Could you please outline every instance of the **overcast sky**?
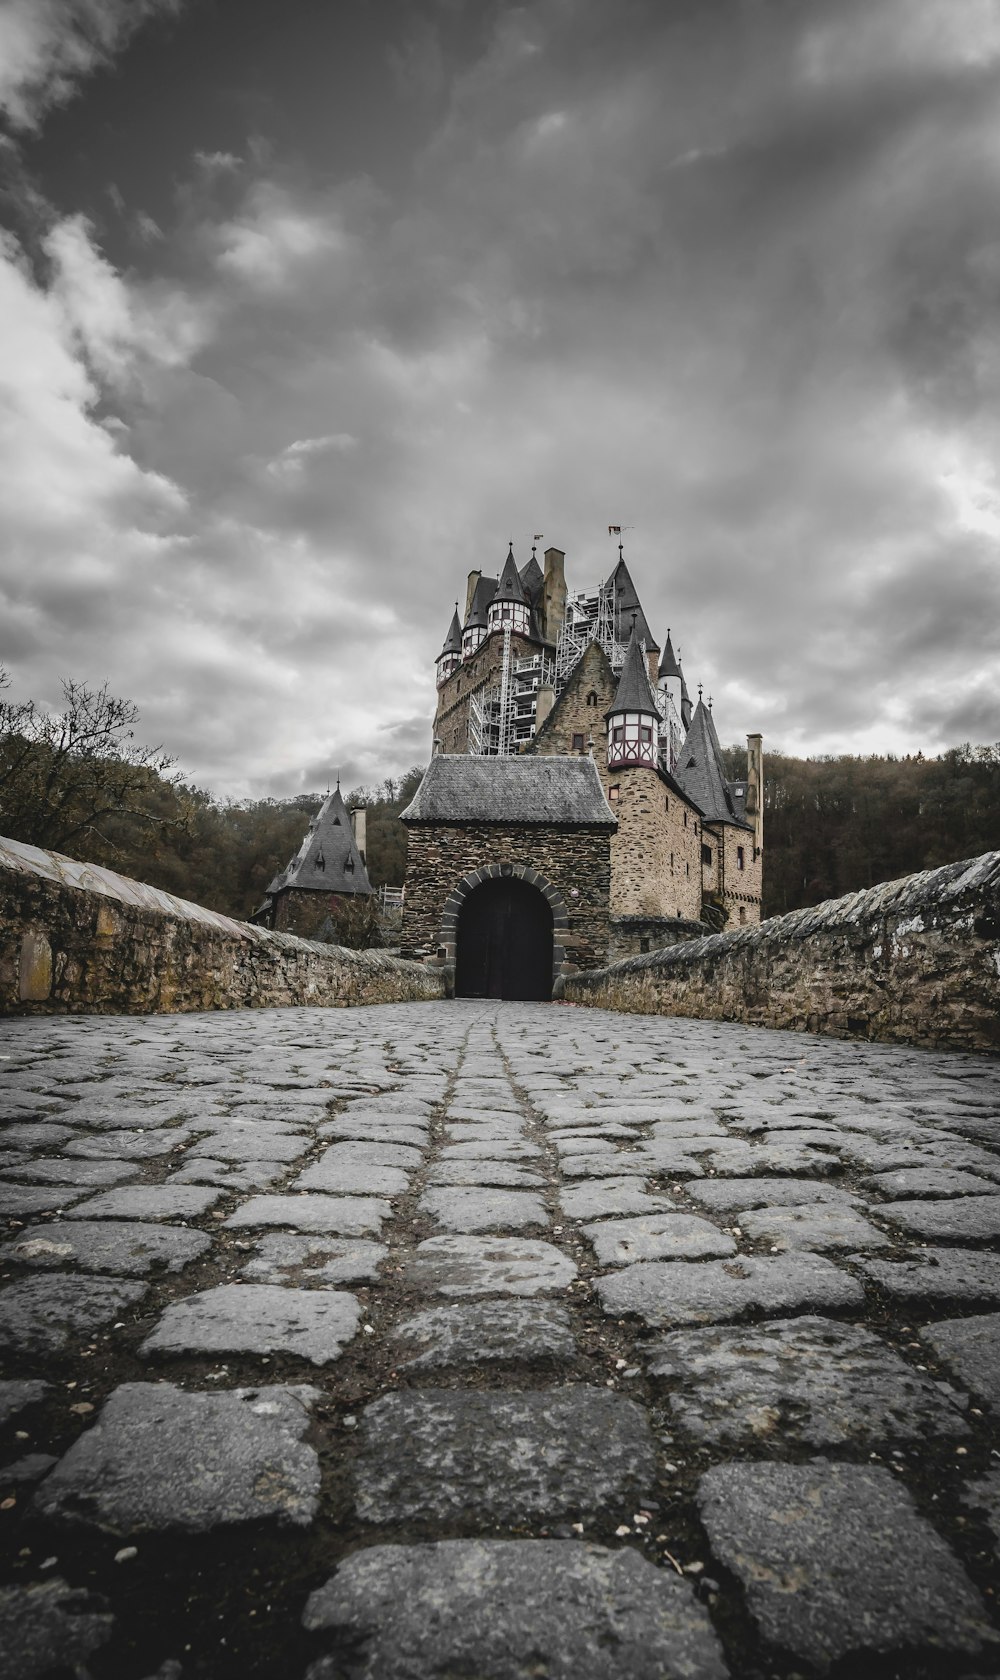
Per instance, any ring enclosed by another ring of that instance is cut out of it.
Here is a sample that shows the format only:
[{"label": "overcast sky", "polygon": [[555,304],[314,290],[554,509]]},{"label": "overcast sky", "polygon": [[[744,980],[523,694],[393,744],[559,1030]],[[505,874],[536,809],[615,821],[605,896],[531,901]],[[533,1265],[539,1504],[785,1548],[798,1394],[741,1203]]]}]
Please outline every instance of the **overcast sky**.
[{"label": "overcast sky", "polygon": [[624,525],[626,556],[654,632],[672,629],[691,689],[704,682],[724,742],[761,729],[767,746],[803,753],[924,750],[1000,739],[1000,340],[1000,0],[362,0],[0,0],[0,167],[0,652],[16,697],[56,705],[62,676],[110,685],[139,704],[143,739],[165,744],[188,777],[220,794],[279,796],[324,785],[338,767],[348,787],[427,761],[435,660],[469,567],[497,571],[511,537],[523,563],[535,531],[566,551],[570,587],[594,586],[618,558],[606,527]]}]

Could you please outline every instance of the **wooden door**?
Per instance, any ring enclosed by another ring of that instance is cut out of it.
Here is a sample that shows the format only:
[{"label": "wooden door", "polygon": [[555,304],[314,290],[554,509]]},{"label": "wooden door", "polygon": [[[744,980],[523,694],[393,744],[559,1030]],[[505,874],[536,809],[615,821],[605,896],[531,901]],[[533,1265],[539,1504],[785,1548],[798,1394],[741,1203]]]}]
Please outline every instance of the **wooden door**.
[{"label": "wooden door", "polygon": [[543,894],[521,880],[500,878],[480,884],[466,899],[459,920],[456,971],[456,995],[466,997],[491,997],[508,1000],[548,1000],[552,995],[553,927],[551,910]]}]

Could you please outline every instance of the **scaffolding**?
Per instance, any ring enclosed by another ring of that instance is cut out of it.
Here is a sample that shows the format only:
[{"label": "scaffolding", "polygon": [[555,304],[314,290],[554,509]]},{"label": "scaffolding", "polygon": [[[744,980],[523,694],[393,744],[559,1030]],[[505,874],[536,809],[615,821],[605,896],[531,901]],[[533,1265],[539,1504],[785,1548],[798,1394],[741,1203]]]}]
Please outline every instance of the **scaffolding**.
[{"label": "scaffolding", "polygon": [[476,756],[513,756],[534,737],[538,689],[545,684],[555,684],[555,666],[552,658],[542,653],[519,659],[512,658],[511,632],[508,626],[504,632],[504,642],[499,680],[491,686],[484,683],[470,695],[468,718],[468,751]]},{"label": "scaffolding", "polygon": [[595,593],[580,592],[569,597],[564,618],[557,641],[556,656],[556,692],[560,695],[575,667],[592,642],[596,642],[602,647],[615,673],[620,673],[627,649],[627,641],[622,641],[621,626],[616,620],[612,581],[608,580],[599,585]]}]

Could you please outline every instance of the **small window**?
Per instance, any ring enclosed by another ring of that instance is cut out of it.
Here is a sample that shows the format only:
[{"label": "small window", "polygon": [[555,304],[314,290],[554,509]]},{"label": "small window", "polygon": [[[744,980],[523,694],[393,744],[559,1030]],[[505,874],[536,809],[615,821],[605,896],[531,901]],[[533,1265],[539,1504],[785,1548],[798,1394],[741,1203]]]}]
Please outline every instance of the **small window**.
[{"label": "small window", "polygon": [[738,870],[743,871],[745,868],[745,852],[743,846],[737,846],[737,866]]},{"label": "small window", "polygon": [[598,703],[598,697],[596,691],[591,690],[588,694],[586,700],[587,707],[596,707]]},{"label": "small window", "polygon": [[703,865],[710,866],[712,862],[712,852],[709,846],[702,844],[701,849],[701,858]]},{"label": "small window", "polygon": [[650,726],[640,726],[640,740],[644,743],[649,743],[652,739],[652,730]]},{"label": "small window", "polygon": [[690,877],[690,865],[686,861],[685,866],[685,871],[686,877]]},{"label": "small window", "polygon": [[582,752],[584,749],[584,735],[581,733],[574,733],[572,736],[572,750],[575,752]]},{"label": "small window", "polygon": [[650,949],[650,938],[647,934],[640,936],[640,953],[648,953]]},{"label": "small window", "polygon": [[619,785],[615,784],[609,788],[609,799],[612,803],[618,800],[620,791]]},{"label": "small window", "polygon": [[612,738],[614,742],[621,742],[624,737],[624,728],[621,726],[615,726],[612,733]]},{"label": "small window", "polygon": [[685,810],[683,818],[683,825],[686,829],[688,826],[688,814]]},{"label": "small window", "polygon": [[746,921],[746,910],[744,906],[739,906],[739,921],[741,925],[745,925]]},{"label": "small window", "polygon": [[670,806],[669,799],[668,795],[664,800],[664,807],[665,811],[669,811]]},{"label": "small window", "polygon": [[670,866],[672,872],[674,868],[674,854],[672,851],[670,854]]}]

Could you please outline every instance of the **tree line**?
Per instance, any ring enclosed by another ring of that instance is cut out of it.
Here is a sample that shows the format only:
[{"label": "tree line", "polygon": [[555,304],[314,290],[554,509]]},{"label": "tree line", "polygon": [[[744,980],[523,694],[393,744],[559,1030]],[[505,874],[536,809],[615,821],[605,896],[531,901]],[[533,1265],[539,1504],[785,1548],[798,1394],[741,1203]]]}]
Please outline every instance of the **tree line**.
[{"label": "tree line", "polygon": [[[8,681],[0,669],[0,834],[111,868],[227,914],[245,919],[260,905],[270,880],[295,854],[324,796],[317,792],[286,799],[222,800],[185,781],[164,749],[144,746],[136,739],[137,711],[133,703],[80,683],[65,683],[63,707],[57,713],[3,697]],[[802,759],[774,752],[765,757],[764,818],[764,915],[779,914],[884,881],[1000,847],[1000,743],[992,746],[958,746],[936,757],[836,756]],[[416,766],[404,776],[349,791],[345,803],[367,808],[367,864],[373,886],[404,884],[407,834],[399,819],[423,772]],[[734,780],[745,776],[745,748],[725,748],[726,773]]]},{"label": "tree line", "polygon": [[[1000,848],[1000,745],[987,746],[959,745],[937,756],[841,755],[802,759],[775,752],[765,755],[764,816],[764,916],[776,915],[906,875]],[[746,775],[746,748],[725,749],[726,773],[733,781]]]}]

